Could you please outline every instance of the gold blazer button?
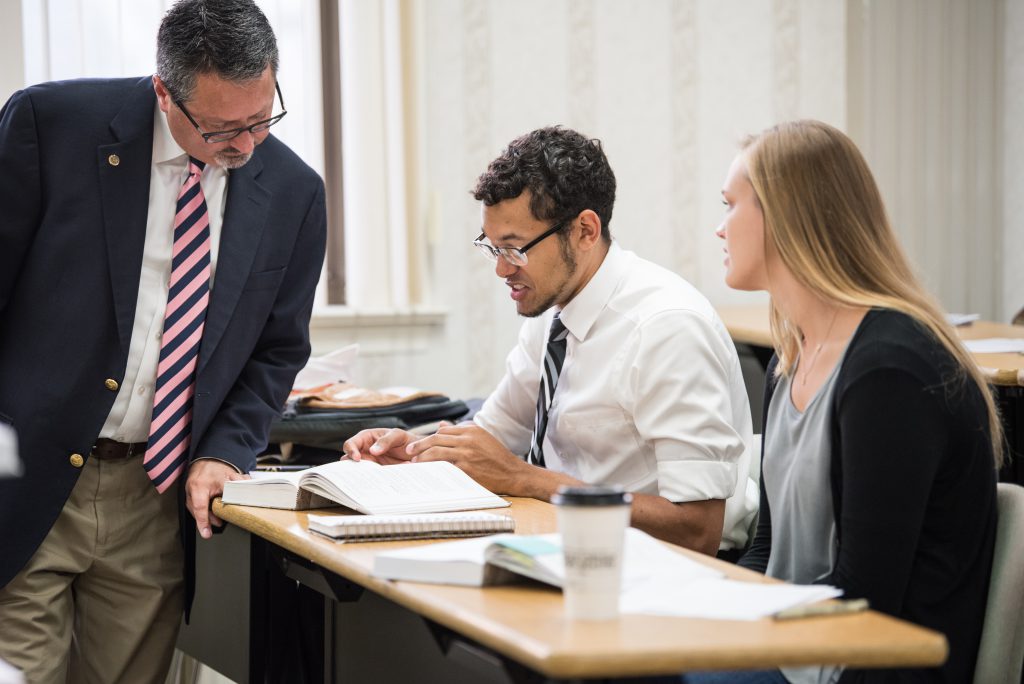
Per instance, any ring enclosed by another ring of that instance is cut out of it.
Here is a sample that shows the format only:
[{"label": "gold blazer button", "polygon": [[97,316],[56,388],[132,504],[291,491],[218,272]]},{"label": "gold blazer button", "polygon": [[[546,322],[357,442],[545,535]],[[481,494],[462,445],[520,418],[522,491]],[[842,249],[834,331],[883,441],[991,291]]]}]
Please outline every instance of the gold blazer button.
[{"label": "gold blazer button", "polygon": [[105,380],[104,384],[107,389],[111,391],[117,391],[119,388],[119,383],[115,380],[109,378]]},{"label": "gold blazer button", "polygon": [[115,154],[108,155],[108,163],[112,166],[118,166],[120,162],[119,156]]},{"label": "gold blazer button", "polygon": [[77,453],[72,453],[69,458],[69,461],[72,466],[76,468],[81,468],[84,464],[84,459],[82,455]]}]

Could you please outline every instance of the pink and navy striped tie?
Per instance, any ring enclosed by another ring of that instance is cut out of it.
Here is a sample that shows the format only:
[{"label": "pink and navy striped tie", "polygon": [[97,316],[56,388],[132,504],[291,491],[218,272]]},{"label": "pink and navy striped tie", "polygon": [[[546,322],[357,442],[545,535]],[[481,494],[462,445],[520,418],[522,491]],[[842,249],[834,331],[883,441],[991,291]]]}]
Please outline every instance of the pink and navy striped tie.
[{"label": "pink and navy striped tie", "polygon": [[143,466],[160,494],[174,483],[186,467],[191,436],[191,427],[196,368],[209,299],[210,265],[210,236],[208,211],[200,180],[204,163],[190,157],[187,177],[179,193],[174,224],[172,266],[155,390],[154,406]]}]

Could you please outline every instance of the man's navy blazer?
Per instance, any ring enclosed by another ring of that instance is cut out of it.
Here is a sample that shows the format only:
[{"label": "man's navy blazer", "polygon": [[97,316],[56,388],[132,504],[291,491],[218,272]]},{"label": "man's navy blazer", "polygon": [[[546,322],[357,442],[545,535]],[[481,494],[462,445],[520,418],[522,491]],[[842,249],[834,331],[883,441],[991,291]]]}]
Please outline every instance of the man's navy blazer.
[{"label": "man's navy blazer", "polygon": [[[81,80],[41,84],[16,93],[0,111],[0,419],[16,429],[25,475],[0,481],[0,587],[8,583],[33,554],[57,518],[81,472],[71,461],[72,453],[87,458],[118,392],[106,388],[105,380],[123,381],[137,301],[148,209],[155,97],[150,77],[141,79]],[[308,323],[325,247],[326,222],[323,184],[319,176],[271,134],[242,168],[230,171],[218,262],[198,361],[190,456],[222,458],[247,473],[265,444],[270,421],[283,406],[294,377],[309,355]],[[187,596],[191,599],[195,525],[182,504],[182,530],[186,551]]]}]

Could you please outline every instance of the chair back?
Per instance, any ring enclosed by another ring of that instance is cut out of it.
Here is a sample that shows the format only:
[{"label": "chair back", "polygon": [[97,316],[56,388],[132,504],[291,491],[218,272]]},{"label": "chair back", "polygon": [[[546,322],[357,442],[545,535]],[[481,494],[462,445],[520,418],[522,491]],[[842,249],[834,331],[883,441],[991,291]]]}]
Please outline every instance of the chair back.
[{"label": "chair back", "polygon": [[751,450],[748,475],[746,482],[746,499],[751,505],[753,511],[750,515],[748,523],[748,534],[747,547],[751,544],[755,536],[759,514],[761,461],[762,435],[754,433],[750,448]]},{"label": "chair back", "polygon": [[981,640],[974,676],[974,684],[1020,684],[1024,661],[1024,486],[1000,482],[997,486],[997,500],[998,520],[992,571]]}]

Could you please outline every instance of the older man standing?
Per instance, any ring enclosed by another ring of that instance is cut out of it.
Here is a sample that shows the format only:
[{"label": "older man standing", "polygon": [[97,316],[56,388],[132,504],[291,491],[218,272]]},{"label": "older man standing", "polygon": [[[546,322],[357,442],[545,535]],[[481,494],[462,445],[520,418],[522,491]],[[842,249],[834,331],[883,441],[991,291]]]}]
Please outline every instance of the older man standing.
[{"label": "older man standing", "polygon": [[166,15],[158,32],[158,75],[137,79],[65,81],[34,86],[14,94],[0,113],[0,417],[17,431],[25,472],[20,479],[0,481],[0,656],[23,669],[31,682],[161,682],[168,668],[183,608],[191,598],[195,527],[204,539],[211,534],[210,499],[220,493],[224,482],[249,472],[298,369],[309,355],[308,322],[325,243],[324,189],[320,178],[267,130],[286,114],[277,74],[276,36],[252,0],[180,0]]}]

